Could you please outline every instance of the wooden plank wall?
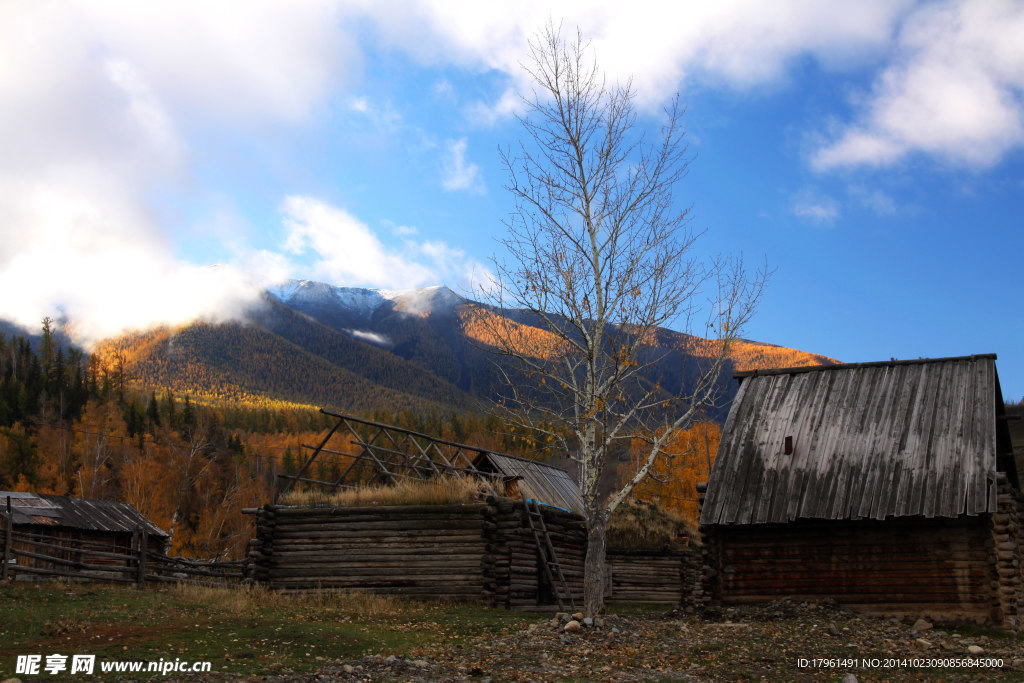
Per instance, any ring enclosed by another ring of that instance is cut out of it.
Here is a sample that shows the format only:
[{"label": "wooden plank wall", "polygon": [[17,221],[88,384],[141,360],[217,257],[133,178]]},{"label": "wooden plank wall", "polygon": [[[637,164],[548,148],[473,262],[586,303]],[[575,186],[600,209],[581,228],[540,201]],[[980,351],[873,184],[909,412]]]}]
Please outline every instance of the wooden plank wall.
[{"label": "wooden plank wall", "polygon": [[700,607],[705,604],[701,552],[699,548],[691,547],[683,550],[668,552],[608,551],[608,566],[611,573],[611,590],[608,601],[621,604],[658,604]]},{"label": "wooden plank wall", "polygon": [[753,602],[788,597],[811,599],[832,598],[844,605],[880,613],[919,613],[941,618],[966,618],[992,622],[998,615],[995,599],[996,571],[989,515],[951,519],[910,518],[884,521],[864,520],[857,522],[802,520],[787,524],[721,526],[705,527],[704,546],[709,595],[722,603]]}]

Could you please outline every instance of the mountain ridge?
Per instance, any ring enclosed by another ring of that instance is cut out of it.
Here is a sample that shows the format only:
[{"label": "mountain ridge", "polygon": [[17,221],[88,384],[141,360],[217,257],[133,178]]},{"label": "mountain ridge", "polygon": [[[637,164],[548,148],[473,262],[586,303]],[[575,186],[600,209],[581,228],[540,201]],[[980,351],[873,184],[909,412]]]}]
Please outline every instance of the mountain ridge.
[{"label": "mountain ridge", "polygon": [[[481,314],[500,314],[443,286],[404,290],[387,290],[336,286],[310,280],[290,280],[266,289],[260,302],[248,309],[244,321],[228,323],[195,322],[174,329],[158,328],[103,341],[96,350],[106,361],[119,357],[130,380],[147,390],[171,390],[200,397],[313,404],[357,412],[370,412],[383,402],[390,407],[439,411],[480,409],[502,383],[486,333],[472,322]],[[672,392],[688,381],[688,362],[717,354],[716,342],[659,327],[649,348],[657,381]],[[730,370],[835,363],[834,358],[744,339],[736,343],[737,359]],[[517,315],[514,319],[530,335],[550,334],[530,324],[527,316]]]}]

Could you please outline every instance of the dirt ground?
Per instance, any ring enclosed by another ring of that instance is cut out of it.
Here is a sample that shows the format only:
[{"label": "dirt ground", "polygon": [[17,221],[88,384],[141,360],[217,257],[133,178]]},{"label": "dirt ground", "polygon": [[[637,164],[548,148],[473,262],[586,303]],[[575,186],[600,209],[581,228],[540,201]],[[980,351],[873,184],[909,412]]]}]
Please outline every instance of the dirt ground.
[{"label": "dirt ground", "polygon": [[407,653],[405,657],[379,655],[329,664],[313,673],[283,677],[257,677],[244,680],[286,683],[345,681],[627,681],[870,681],[1024,681],[1024,638],[996,630],[965,626],[933,626],[925,622],[863,616],[829,604],[781,601],[763,605],[709,610],[697,615],[673,610],[660,614],[613,615],[574,631],[565,629],[570,615],[541,615],[527,628],[504,637],[431,651]]}]

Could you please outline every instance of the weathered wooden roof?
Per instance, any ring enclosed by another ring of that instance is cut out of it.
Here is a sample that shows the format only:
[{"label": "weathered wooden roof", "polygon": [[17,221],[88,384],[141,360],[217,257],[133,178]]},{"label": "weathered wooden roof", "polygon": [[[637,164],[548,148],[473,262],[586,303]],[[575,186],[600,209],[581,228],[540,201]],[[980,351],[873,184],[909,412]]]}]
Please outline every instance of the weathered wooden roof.
[{"label": "weathered wooden roof", "polygon": [[0,492],[0,514],[6,514],[6,498],[11,497],[12,525],[40,525],[87,530],[132,533],[139,527],[146,529],[150,536],[168,537],[166,533],[143,516],[131,504],[81,499],[63,496],[25,492]]},{"label": "weathered wooden roof", "polygon": [[[802,518],[831,519],[881,519],[907,516],[954,517],[995,511],[997,457],[996,414],[1002,403],[995,366],[995,354],[953,358],[900,361],[737,373],[741,383],[726,422],[710,478],[700,520],[702,525],[776,523]],[[786,454],[786,438],[791,438],[791,454]]]},{"label": "weathered wooden roof", "polygon": [[524,497],[533,499],[540,503],[573,511],[580,511],[582,507],[581,493],[578,485],[567,470],[547,464],[502,453],[484,452],[474,462],[474,467],[485,472],[496,472],[508,477],[521,477],[519,488]]}]

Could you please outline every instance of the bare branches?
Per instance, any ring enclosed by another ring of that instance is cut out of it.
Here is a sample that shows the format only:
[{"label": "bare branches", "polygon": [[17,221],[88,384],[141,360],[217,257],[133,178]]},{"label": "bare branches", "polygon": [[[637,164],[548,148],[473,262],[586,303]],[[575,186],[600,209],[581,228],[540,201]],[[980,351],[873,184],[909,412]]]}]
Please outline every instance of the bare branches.
[{"label": "bare branches", "polygon": [[[516,364],[504,370],[508,389],[503,401],[510,419],[554,437],[572,435],[571,455],[580,465],[587,527],[601,534],[611,511],[648,475],[657,459],[673,442],[673,433],[687,426],[713,400],[730,347],[754,311],[767,275],[762,272],[748,278],[741,258],[706,262],[696,257],[688,207],[681,207],[673,192],[690,164],[681,123],[683,111],[676,96],[665,109],[660,137],[648,142],[638,124],[631,84],[608,84],[578,33],[573,41],[564,41],[558,27],[548,24],[531,44],[527,69],[536,85],[521,121],[525,137],[516,149],[502,152],[516,209],[506,221],[505,260],[495,260],[497,286],[481,296],[493,306],[479,314],[496,349]],[[666,326],[690,329],[699,313],[706,315],[701,336],[716,338],[718,353],[671,391],[651,375],[662,359],[657,337]],[[639,436],[649,444],[648,454],[637,461],[634,473],[614,491],[607,490],[606,464],[613,455]]]}]

